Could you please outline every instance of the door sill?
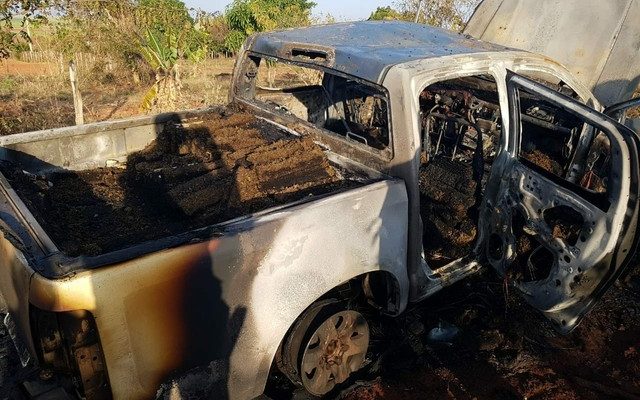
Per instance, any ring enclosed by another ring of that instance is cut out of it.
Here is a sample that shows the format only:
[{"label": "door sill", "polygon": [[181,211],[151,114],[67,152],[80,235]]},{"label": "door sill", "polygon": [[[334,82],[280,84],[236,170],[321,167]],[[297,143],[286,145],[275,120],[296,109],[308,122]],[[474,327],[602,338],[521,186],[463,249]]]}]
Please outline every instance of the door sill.
[{"label": "door sill", "polygon": [[453,261],[445,266],[441,267],[434,271],[427,264],[423,257],[421,260],[423,271],[426,271],[426,278],[419,286],[419,292],[417,297],[411,301],[417,302],[433,295],[443,289],[461,280],[476,274],[482,270],[483,266],[476,260],[470,260],[467,258],[461,258]]}]

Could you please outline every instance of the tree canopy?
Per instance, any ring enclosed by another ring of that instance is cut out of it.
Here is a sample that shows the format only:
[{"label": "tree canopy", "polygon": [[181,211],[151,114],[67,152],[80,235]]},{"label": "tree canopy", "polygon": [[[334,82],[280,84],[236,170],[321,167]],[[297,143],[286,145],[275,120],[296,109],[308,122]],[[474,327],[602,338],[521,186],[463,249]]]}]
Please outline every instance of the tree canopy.
[{"label": "tree canopy", "polygon": [[[24,28],[29,21],[38,20],[44,17],[46,9],[54,3],[50,0],[0,0],[0,59],[8,57],[12,48],[21,42],[30,40]],[[19,25],[16,29],[16,17]]]},{"label": "tree canopy", "polygon": [[409,19],[406,13],[403,13],[395,9],[390,6],[384,7],[379,7],[370,15],[369,20],[407,20]]},{"label": "tree canopy", "polygon": [[[441,27],[453,30],[461,30],[474,8],[479,2],[479,0],[424,0],[418,20],[419,23],[424,23],[429,25]],[[419,7],[420,0],[398,0],[395,4],[398,11],[404,15],[411,15],[415,17]]]},{"label": "tree canopy", "polygon": [[[450,29],[455,30],[461,30],[479,0],[424,0],[417,19],[418,22]],[[370,15],[369,20],[399,20],[414,21],[418,12],[420,0],[397,0],[393,6],[379,7]]]},{"label": "tree canopy", "polygon": [[249,35],[258,32],[309,25],[312,9],[317,4],[307,0],[234,0],[226,9],[225,15],[230,31],[226,44],[228,49],[233,51],[238,49]]}]

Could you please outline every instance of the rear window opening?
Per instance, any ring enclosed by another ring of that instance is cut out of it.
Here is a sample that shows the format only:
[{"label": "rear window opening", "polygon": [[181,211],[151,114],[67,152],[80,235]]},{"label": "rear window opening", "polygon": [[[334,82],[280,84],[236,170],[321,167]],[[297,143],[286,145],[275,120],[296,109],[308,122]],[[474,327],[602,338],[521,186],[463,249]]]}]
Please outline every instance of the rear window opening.
[{"label": "rear window opening", "polygon": [[[248,70],[256,70],[250,73],[252,90],[246,91],[250,100],[257,100],[279,113],[292,116],[323,130],[324,132],[341,136],[354,143],[378,150],[386,150],[390,144],[390,129],[388,96],[381,87],[325,70],[312,65],[298,65],[272,59],[263,59],[259,57],[250,57]],[[317,59],[327,54],[304,51],[299,57]]]},{"label": "rear window opening", "polygon": [[471,253],[477,237],[478,208],[482,199],[484,187],[494,159],[499,148],[502,126],[497,85],[491,76],[484,75],[444,81],[427,87],[419,96],[422,128],[422,146],[419,184],[420,194],[420,210],[423,223],[423,248],[425,259],[433,270]]}]

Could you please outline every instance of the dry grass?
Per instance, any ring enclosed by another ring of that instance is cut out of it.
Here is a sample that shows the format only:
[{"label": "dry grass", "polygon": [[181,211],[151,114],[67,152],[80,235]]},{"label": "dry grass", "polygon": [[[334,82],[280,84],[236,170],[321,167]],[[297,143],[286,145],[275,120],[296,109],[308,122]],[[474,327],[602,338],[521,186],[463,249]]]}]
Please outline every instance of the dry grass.
[{"label": "dry grass", "polygon": [[[0,135],[66,126],[74,124],[73,102],[66,68],[59,61],[27,62],[12,59],[0,61]],[[79,80],[85,108],[85,121],[93,122],[130,117],[145,113],[141,110],[142,98],[154,80],[151,76],[143,77],[143,82],[134,85],[131,72],[120,69],[107,68],[103,63],[80,63]],[[234,58],[217,58],[195,63],[183,63],[179,66],[182,86],[176,109],[188,109],[223,104],[227,101]],[[265,64],[260,66],[258,86],[283,88],[301,85],[319,84],[319,74],[315,71],[278,63],[277,67],[269,67]],[[640,118],[640,108],[629,110],[629,118]],[[640,96],[640,89],[634,96]]]},{"label": "dry grass", "polygon": [[182,109],[222,104],[227,102],[234,62],[234,58],[219,58],[215,59],[208,59],[199,63],[181,65],[182,84],[181,97],[177,108]]},{"label": "dry grass", "polygon": [[50,76],[30,77],[20,75],[0,77],[0,135],[73,124],[74,118],[73,102],[70,92],[63,90],[63,82]]},{"label": "dry grass", "polygon": [[[67,75],[57,67],[40,63],[13,62],[9,63],[0,63],[0,135],[67,126],[74,124],[73,100]],[[149,80],[135,85],[125,71],[113,71],[105,72],[100,65],[79,71],[79,84],[84,103],[85,122],[93,122],[123,118],[144,114],[141,108],[142,99],[151,84]],[[188,109],[226,103],[234,60],[229,58],[219,58],[195,64],[184,64],[180,66],[182,78],[182,90],[176,109]]]},{"label": "dry grass", "polygon": [[[640,107],[636,107],[636,108],[629,109],[627,113],[627,117],[631,119],[635,119],[640,118]],[[640,89],[638,89],[634,94],[633,98],[637,98],[640,97]]]},{"label": "dry grass", "polygon": [[[67,73],[59,64],[42,62],[32,63],[11,60],[0,63],[0,135],[61,127],[74,124],[73,102]],[[79,72],[79,85],[83,98],[86,123],[129,117],[144,114],[141,109],[142,99],[154,80],[149,76],[139,84],[134,83],[130,71],[114,68],[107,70],[103,64],[84,66]],[[175,109],[180,110],[227,104],[234,58],[217,58],[195,63],[183,63],[179,65],[182,87]],[[316,71],[279,63],[267,72],[261,67],[258,85],[284,87],[319,84],[321,75]]]}]

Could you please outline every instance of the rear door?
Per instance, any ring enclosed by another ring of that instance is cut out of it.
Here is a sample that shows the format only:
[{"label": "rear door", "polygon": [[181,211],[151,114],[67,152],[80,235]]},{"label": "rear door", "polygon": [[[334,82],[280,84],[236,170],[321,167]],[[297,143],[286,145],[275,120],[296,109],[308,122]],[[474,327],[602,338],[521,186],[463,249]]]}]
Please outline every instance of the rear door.
[{"label": "rear door", "polygon": [[604,293],[626,269],[636,248],[639,186],[638,138],[632,131],[598,112],[537,82],[509,72],[507,78],[510,113],[507,145],[498,156],[487,188],[482,226],[487,234],[484,242],[488,261],[510,284],[520,290],[528,303],[541,311],[563,332],[570,332]]}]

